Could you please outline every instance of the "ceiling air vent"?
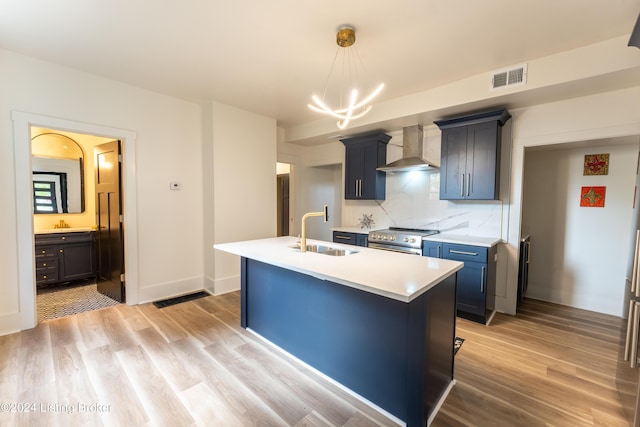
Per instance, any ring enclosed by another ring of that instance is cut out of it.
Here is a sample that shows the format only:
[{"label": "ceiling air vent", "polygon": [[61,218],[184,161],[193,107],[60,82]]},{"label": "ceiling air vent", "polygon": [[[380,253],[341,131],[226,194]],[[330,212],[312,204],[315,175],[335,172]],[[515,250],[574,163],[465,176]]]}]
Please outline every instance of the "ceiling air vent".
[{"label": "ceiling air vent", "polygon": [[504,87],[520,85],[526,84],[527,72],[527,64],[517,65],[506,69],[498,70],[491,73],[491,90],[499,89]]}]

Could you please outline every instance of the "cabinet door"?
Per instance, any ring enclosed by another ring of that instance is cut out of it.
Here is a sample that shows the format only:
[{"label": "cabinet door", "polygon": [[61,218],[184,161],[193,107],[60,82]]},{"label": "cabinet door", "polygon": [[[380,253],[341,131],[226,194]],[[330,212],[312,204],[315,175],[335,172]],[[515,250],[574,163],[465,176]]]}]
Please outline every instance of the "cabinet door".
[{"label": "cabinet door", "polygon": [[345,199],[360,199],[360,186],[364,176],[364,151],[361,145],[347,147],[345,153]]},{"label": "cabinet door", "polygon": [[95,275],[95,256],[94,247],[92,242],[87,242],[83,243],[72,243],[59,246],[59,260],[60,280],[63,281],[73,280],[86,278]]},{"label": "cabinet door", "polygon": [[457,272],[457,310],[469,313],[484,320],[486,313],[487,268],[487,264],[481,263],[470,262],[466,261],[462,269]]},{"label": "cabinet door", "polygon": [[363,147],[363,178],[361,184],[360,199],[369,200],[384,200],[386,195],[386,173],[376,170],[377,167],[383,166],[386,162],[386,145],[379,143],[372,143]]},{"label": "cabinet door", "polygon": [[436,258],[442,258],[442,243],[438,242],[427,241],[423,241],[423,256],[426,256]]},{"label": "cabinet door", "polygon": [[441,157],[440,194],[440,199],[445,200],[458,200],[466,198],[465,184],[467,156],[467,126],[451,128],[442,130]]},{"label": "cabinet door", "polygon": [[500,146],[500,141],[497,122],[487,122],[468,126],[467,138],[466,183],[465,198],[477,200],[494,200],[498,195],[498,178]]}]

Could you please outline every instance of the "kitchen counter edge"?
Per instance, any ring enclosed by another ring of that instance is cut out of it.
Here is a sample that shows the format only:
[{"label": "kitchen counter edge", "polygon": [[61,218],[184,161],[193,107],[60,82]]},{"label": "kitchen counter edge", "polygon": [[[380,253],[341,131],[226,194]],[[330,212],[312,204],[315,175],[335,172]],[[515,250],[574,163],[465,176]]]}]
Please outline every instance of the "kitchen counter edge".
[{"label": "kitchen counter edge", "polygon": [[423,241],[432,241],[446,243],[459,244],[485,247],[489,248],[504,242],[501,238],[488,237],[465,235],[459,235],[443,233],[423,237]]},{"label": "kitchen counter edge", "polygon": [[[297,237],[280,237],[237,242],[214,244],[215,249],[237,255],[340,284],[403,302],[408,303],[426,292],[463,267],[463,263],[455,261],[396,253],[361,247],[356,248],[359,253],[342,257],[337,257],[309,252],[304,254],[289,247],[297,242]],[[318,244],[354,250],[353,246],[308,239],[308,244]]]}]

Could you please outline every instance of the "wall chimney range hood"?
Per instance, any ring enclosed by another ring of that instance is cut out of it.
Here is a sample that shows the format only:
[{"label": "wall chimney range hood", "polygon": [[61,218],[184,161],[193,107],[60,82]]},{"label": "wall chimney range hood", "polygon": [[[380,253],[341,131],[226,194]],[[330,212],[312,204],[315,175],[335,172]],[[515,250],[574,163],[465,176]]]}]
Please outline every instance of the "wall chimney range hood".
[{"label": "wall chimney range hood", "polygon": [[376,168],[378,171],[393,172],[403,172],[417,170],[430,170],[438,168],[437,163],[424,158],[423,153],[423,129],[421,125],[415,125],[403,128],[403,154],[401,159],[391,162],[384,166]]}]

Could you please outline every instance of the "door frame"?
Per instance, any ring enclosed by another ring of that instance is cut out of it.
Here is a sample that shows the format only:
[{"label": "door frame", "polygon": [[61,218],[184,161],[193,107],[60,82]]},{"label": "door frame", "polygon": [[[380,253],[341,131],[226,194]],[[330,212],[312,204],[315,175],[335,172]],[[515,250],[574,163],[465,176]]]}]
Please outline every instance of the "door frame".
[{"label": "door frame", "polygon": [[124,221],[127,227],[124,240],[125,262],[127,266],[127,305],[134,305],[138,304],[138,270],[136,260],[138,254],[136,188],[135,182],[136,160],[136,132],[122,129],[16,111],[11,111],[13,127],[16,192],[16,224],[19,302],[19,330],[34,328],[37,324],[34,246],[33,203],[31,195],[32,178],[31,173],[31,143],[30,130],[32,126],[51,128],[71,132],[88,134],[122,140],[122,182]]}]

